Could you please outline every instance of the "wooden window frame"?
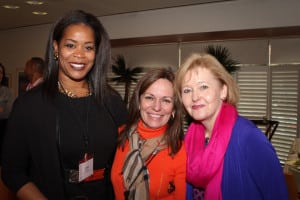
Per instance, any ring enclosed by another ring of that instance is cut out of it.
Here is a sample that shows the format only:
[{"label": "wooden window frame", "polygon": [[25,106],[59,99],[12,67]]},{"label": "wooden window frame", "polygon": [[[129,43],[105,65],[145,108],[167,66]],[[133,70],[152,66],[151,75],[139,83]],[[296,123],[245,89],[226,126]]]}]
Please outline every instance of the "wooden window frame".
[{"label": "wooden window frame", "polygon": [[197,42],[206,41],[215,41],[220,40],[224,41],[229,40],[254,39],[265,38],[275,38],[300,37],[300,26],[292,26],[290,27],[264,28],[258,29],[235,30],[229,31],[221,31],[213,32],[197,33],[179,34],[158,36],[140,37],[133,38],[113,39],[111,41],[111,45],[113,48],[129,46],[146,45],[152,44],[175,43],[193,42],[193,41]]}]

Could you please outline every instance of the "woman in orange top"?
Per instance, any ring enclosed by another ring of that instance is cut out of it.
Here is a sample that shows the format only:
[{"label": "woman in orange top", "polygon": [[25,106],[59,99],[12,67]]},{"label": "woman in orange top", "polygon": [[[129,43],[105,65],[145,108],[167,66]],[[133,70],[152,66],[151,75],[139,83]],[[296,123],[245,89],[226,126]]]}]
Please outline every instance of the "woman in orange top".
[{"label": "woman in orange top", "polygon": [[174,75],[172,71],[167,69],[157,69],[149,72],[139,81],[130,102],[129,109],[129,118],[128,123],[124,126],[120,132],[118,143],[118,147],[112,169],[111,176],[115,194],[116,200],[121,200],[125,199],[132,200],[152,200],[157,199],[164,200],[185,199],[186,191],[186,153],[182,141],[183,137],[182,124],[182,117],[181,106],[173,88]]}]

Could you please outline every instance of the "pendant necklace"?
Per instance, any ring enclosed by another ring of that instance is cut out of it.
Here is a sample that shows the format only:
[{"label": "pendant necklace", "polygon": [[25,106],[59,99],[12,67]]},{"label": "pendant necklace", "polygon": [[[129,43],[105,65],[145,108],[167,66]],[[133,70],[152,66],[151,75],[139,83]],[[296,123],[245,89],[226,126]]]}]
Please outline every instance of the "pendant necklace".
[{"label": "pendant necklace", "polygon": [[[59,80],[57,83],[59,92],[60,92],[71,98],[78,98],[78,96],[70,91],[64,88],[60,82]],[[92,91],[89,82],[88,85],[88,91],[86,96],[90,96],[92,95]]]}]

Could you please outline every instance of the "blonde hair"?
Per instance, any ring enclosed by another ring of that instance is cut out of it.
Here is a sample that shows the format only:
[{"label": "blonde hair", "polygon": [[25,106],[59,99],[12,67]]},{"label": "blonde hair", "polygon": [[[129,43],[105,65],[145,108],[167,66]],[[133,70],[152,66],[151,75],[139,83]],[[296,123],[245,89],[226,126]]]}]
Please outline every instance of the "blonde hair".
[{"label": "blonde hair", "polygon": [[209,54],[205,53],[196,53],[191,55],[190,55],[180,67],[177,72],[176,74],[175,83],[175,89],[180,98],[181,98],[181,93],[182,83],[184,78],[187,73],[188,72],[194,69],[199,68],[204,68],[210,71],[216,78],[216,79],[220,81],[221,85],[226,85],[228,89],[227,95],[224,101],[232,105],[236,106],[239,100],[239,88],[232,76],[217,59],[213,56]]}]

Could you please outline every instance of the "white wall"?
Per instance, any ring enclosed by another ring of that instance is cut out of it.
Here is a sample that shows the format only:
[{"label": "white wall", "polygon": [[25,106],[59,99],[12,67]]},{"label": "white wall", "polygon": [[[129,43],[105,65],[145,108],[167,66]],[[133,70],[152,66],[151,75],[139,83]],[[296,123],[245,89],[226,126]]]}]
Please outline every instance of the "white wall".
[{"label": "white wall", "polygon": [[219,3],[206,4],[167,9],[137,13],[133,13],[104,17],[102,19],[104,24],[107,28],[112,39],[113,38],[122,38],[148,36],[163,35],[187,33],[207,32],[229,30],[236,30],[277,27],[296,26],[300,26],[300,11],[299,13],[300,4],[300,0],[238,0]]},{"label": "white wall", "polygon": [[[161,35],[188,33],[193,33],[217,31],[232,30],[295,26],[300,26],[300,0],[238,0],[229,2],[206,4],[175,8],[133,13],[127,14],[99,17],[106,28],[111,38],[112,39],[138,37]],[[44,56],[47,39],[51,24],[35,26],[4,31],[0,31],[0,60],[6,67],[8,73],[12,76],[13,88],[16,89],[17,85],[17,71],[23,68],[27,59],[33,56]],[[299,43],[292,42],[283,43],[285,50],[294,52],[299,50]],[[290,58],[289,54],[283,58],[288,61],[300,60],[294,58]],[[248,47],[254,52],[260,52],[260,49],[255,50],[255,44]],[[248,60],[255,62],[255,54],[253,54],[254,58]],[[259,61],[261,55],[257,54]],[[240,52],[240,50],[234,50]]]}]

